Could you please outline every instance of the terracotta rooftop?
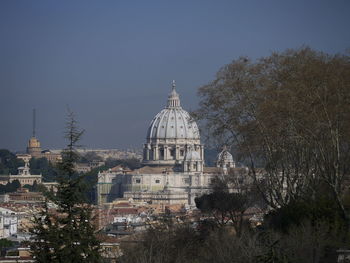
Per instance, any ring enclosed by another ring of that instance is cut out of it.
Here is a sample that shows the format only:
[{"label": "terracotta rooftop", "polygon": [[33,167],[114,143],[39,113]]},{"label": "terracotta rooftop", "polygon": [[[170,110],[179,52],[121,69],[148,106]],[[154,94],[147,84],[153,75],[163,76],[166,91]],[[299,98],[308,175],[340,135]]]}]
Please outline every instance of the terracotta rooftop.
[{"label": "terracotta rooftop", "polygon": [[104,235],[100,234],[97,234],[97,238],[100,242],[111,243],[119,243],[119,239],[121,239],[116,237]]},{"label": "terracotta rooftop", "polygon": [[111,167],[111,171],[116,172],[123,170],[129,170],[129,168],[122,165],[118,165],[116,166],[112,168]]}]

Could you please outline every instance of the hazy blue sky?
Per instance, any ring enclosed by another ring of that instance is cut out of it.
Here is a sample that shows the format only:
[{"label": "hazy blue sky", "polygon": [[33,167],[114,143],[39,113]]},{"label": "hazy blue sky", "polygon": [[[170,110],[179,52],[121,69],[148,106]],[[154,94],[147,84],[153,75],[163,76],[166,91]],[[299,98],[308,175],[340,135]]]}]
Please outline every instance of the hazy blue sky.
[{"label": "hazy blue sky", "polygon": [[212,80],[219,68],[241,55],[256,58],[268,55],[272,52],[308,45],[316,49],[331,53],[343,52],[350,47],[350,1],[270,0],[214,1],[163,1],[78,1],[0,0],[0,148],[8,148],[12,150],[24,150],[31,133],[31,121],[32,107],[37,109],[37,136],[45,149],[64,147],[63,133],[67,104],[76,114],[80,125],[86,132],[82,143],[89,148],[142,147],[148,125],[154,115],[164,107],[171,82],[175,78],[184,109],[192,110],[197,107],[196,89]]}]

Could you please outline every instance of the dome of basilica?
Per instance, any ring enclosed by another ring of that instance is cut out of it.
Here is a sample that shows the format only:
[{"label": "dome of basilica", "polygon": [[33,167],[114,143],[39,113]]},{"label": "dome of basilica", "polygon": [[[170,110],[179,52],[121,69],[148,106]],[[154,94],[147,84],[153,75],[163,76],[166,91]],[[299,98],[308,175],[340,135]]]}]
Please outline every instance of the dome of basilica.
[{"label": "dome of basilica", "polygon": [[147,135],[147,139],[200,139],[198,127],[196,123],[191,118],[188,112],[182,109],[180,105],[180,100],[178,95],[175,89],[175,85],[173,83],[173,89],[169,95],[168,100],[167,107],[159,112],[153,119],[148,129]]},{"label": "dome of basilica", "polygon": [[146,142],[144,146],[144,154],[143,163],[148,164],[173,164],[177,162],[181,162],[184,158],[190,147],[193,147],[200,157],[200,159],[203,159],[203,147],[200,142],[200,135],[198,127],[195,121],[191,119],[189,113],[183,109],[180,104],[180,99],[178,94],[175,89],[175,82],[173,82],[172,89],[168,97],[167,106],[163,109],[153,118],[147,131]]},{"label": "dome of basilica", "polygon": [[197,124],[191,120],[189,113],[181,108],[165,108],[155,116],[150,125],[147,134],[147,138],[150,139],[198,139],[200,138]]}]

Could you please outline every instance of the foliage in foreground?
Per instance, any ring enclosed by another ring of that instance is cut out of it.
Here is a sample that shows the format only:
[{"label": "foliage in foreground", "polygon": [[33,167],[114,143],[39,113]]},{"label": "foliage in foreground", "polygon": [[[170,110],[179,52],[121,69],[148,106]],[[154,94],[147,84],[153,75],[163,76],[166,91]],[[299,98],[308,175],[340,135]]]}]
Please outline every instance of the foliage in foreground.
[{"label": "foliage in foreground", "polygon": [[[237,155],[249,165],[250,171],[257,181],[262,194],[271,207],[278,208],[306,194],[312,196],[320,185],[326,184],[335,201],[344,220],[350,223],[350,219],[342,201],[345,180],[350,171],[350,56],[341,54],[332,55],[316,51],[306,47],[273,54],[255,61],[245,57],[240,58],[221,68],[214,80],[199,89],[200,107],[197,112],[197,118],[203,120],[208,136],[217,143],[225,143],[235,148]],[[263,170],[256,169],[258,164]]]},{"label": "foliage in foreground", "polygon": [[78,158],[75,148],[83,132],[78,129],[73,114],[69,113],[66,136],[68,143],[67,147],[62,154],[62,161],[58,166],[60,172],[58,178],[58,189],[57,194],[47,193],[48,199],[58,207],[53,211],[46,206],[40,215],[35,220],[35,226],[31,231],[34,235],[33,243],[31,245],[32,252],[36,262],[101,262],[99,251],[100,247],[99,242],[95,236],[95,229],[93,224],[92,207],[85,203],[85,186],[83,183],[83,176],[78,176],[74,170],[74,163]]},{"label": "foliage in foreground", "polygon": [[330,224],[323,221],[311,222],[306,220],[298,226],[292,226],[288,234],[270,229],[245,229],[241,236],[237,236],[231,226],[215,227],[210,230],[201,226],[194,228],[193,224],[187,224],[168,227],[162,227],[155,229],[151,229],[135,242],[129,242],[122,244],[123,256],[120,262],[125,263],[175,263],[180,262],[185,263],[189,262],[218,263],[225,263],[229,262],[242,263],[264,263],[271,262],[306,263],[314,262],[333,263],[336,259],[335,251],[343,244]]}]

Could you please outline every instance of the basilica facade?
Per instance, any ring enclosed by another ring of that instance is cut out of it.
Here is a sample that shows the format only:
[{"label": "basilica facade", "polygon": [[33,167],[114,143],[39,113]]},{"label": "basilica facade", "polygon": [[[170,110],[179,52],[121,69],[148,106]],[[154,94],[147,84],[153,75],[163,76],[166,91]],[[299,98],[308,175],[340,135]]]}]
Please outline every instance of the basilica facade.
[{"label": "basilica facade", "polygon": [[173,82],[171,91],[168,97],[166,106],[153,118],[147,131],[146,140],[143,149],[143,165],[140,169],[132,170],[128,170],[121,167],[111,170],[99,173],[98,177],[97,192],[98,204],[110,202],[117,198],[131,198],[136,200],[159,204],[180,204],[194,205],[194,198],[206,192],[210,191],[212,179],[217,176],[227,171],[227,169],[233,169],[235,165],[231,154],[225,149],[218,155],[217,167],[205,167],[204,162],[204,147],[200,140],[200,133],[197,124],[181,106],[179,94],[176,91],[175,83]]}]

